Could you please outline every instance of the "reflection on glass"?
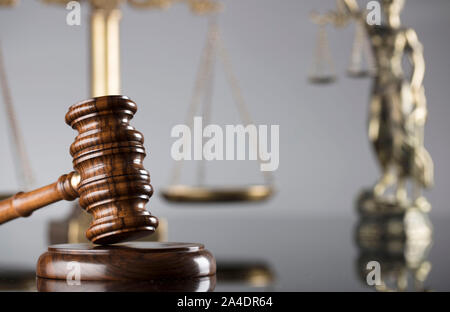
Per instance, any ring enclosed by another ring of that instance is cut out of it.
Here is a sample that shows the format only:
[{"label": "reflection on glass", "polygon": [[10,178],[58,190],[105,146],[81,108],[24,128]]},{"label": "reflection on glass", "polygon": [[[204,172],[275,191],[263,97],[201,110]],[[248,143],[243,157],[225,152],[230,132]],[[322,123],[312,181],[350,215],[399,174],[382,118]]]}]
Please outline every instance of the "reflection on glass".
[{"label": "reflection on glass", "polygon": [[36,278],[34,270],[29,270],[20,268],[12,267],[0,267],[0,291],[31,291],[35,290],[35,278]]},{"label": "reflection on glass", "polygon": [[192,279],[168,280],[132,281],[81,281],[77,284],[72,283],[65,280],[48,279],[42,278],[37,278],[37,290],[40,292],[208,292],[214,290],[216,283],[216,276],[205,277]]},{"label": "reflection on glass", "polygon": [[238,285],[255,288],[271,287],[276,278],[274,273],[270,266],[264,262],[260,261],[240,261],[233,260],[229,261],[217,261],[217,277],[219,285]]},{"label": "reflection on glass", "polygon": [[433,229],[427,213],[414,205],[406,209],[395,208],[390,211],[386,210],[381,213],[376,208],[371,212],[358,207],[360,214],[355,233],[355,238],[359,253],[356,263],[357,273],[363,284],[369,285],[368,276],[371,272],[373,277],[373,267],[368,266],[368,262],[375,261],[379,262],[379,279],[374,287],[378,291],[428,291],[424,284],[431,269],[431,264],[427,259],[433,241],[432,237]]}]

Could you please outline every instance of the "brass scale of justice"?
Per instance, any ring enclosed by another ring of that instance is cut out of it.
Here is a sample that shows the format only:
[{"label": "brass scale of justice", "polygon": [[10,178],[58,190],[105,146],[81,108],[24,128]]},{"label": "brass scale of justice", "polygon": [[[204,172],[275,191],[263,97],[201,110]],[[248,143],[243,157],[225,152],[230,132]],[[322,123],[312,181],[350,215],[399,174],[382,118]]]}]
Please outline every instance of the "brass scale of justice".
[{"label": "brass scale of justice", "polygon": [[[310,18],[319,28],[315,53],[315,61],[308,81],[313,84],[324,85],[336,82],[336,72],[329,48],[326,26],[331,25],[337,28],[343,28],[353,21],[355,25],[355,34],[350,64],[347,70],[348,77],[357,78],[373,77],[373,84],[370,99],[368,130],[369,138],[382,171],[382,176],[372,189],[364,190],[358,198],[356,204],[360,219],[355,229],[355,239],[359,252],[356,264],[358,274],[365,285],[368,272],[366,265],[370,261],[377,260],[383,269],[380,284],[375,286],[376,291],[408,290],[408,273],[412,276],[414,290],[427,291],[424,283],[431,269],[431,264],[427,259],[432,243],[433,228],[428,216],[431,206],[421,193],[421,189],[431,187],[433,183],[433,161],[424,146],[424,128],[427,114],[426,99],[422,82],[424,77],[425,65],[421,44],[414,29],[401,26],[400,15],[406,0],[380,0],[380,13],[385,18],[381,25],[372,25],[367,22],[368,12],[361,9],[356,0],[336,0],[336,9],[323,14],[312,12]],[[408,59],[412,68],[410,75],[405,74],[402,64],[404,56]],[[409,178],[412,183],[412,198],[408,196],[406,182]]]},{"label": "brass scale of justice", "polygon": [[[114,245],[64,244],[50,246],[47,252],[40,256],[37,266],[38,291],[66,290],[67,264],[73,261],[80,261],[81,265],[79,278],[93,290],[98,289],[97,281],[108,282],[107,288],[113,290],[123,290],[133,286],[129,282],[156,279],[161,281],[157,283],[138,284],[141,290],[212,290],[215,286],[216,263],[213,255],[201,244],[187,243],[133,242]],[[121,17],[120,4],[125,1],[112,1],[90,0],[91,10],[91,89],[93,99],[82,102],[76,105],[91,101],[101,102],[110,98],[115,101],[111,95],[120,94],[119,23]],[[246,107],[236,78],[232,70],[230,59],[222,42],[216,20],[216,15],[222,8],[220,3],[210,0],[147,0],[143,1],[127,0],[128,4],[139,9],[168,9],[173,3],[183,2],[188,4],[193,12],[200,15],[211,14],[211,19],[207,38],[188,115],[192,117],[198,107],[202,93],[204,97],[204,110],[210,110],[212,91],[212,82],[215,58],[220,58],[243,121],[248,124],[252,121]],[[265,184],[236,187],[210,187],[203,185],[204,167],[198,167],[199,186],[182,185],[178,183],[181,167],[179,162],[174,168],[172,176],[172,184],[162,191],[163,197],[172,202],[213,202],[258,201],[266,199],[273,194],[272,178],[270,173],[265,175]],[[12,135],[12,144],[20,159],[20,163],[17,167],[20,181],[24,182],[23,188],[29,189],[33,181],[33,175],[18,124],[15,116],[2,55],[0,54],[0,70],[3,95]],[[86,223],[86,214],[76,213],[74,219],[79,225]],[[14,0],[0,0],[0,5],[8,7],[17,4]],[[69,1],[58,0],[44,0],[45,3],[66,5]],[[76,175],[69,175],[71,186],[79,183],[80,178]],[[12,209],[14,202],[13,196],[10,209],[15,213],[14,217],[29,215],[35,207],[24,215]],[[105,256],[111,260],[110,264],[105,263]],[[61,177],[55,185],[61,185]],[[130,101],[125,96],[122,101]]]}]

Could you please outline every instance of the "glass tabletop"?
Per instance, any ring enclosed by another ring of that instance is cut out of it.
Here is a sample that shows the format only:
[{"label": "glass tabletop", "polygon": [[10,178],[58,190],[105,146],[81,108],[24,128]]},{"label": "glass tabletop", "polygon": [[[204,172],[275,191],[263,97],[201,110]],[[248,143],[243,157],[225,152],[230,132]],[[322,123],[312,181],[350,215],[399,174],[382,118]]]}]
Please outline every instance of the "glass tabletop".
[{"label": "glass tabletop", "polygon": [[[202,242],[215,255],[217,262],[217,275],[214,284],[215,291],[374,291],[378,290],[443,291],[450,291],[450,271],[449,267],[450,251],[446,242],[450,234],[449,220],[442,218],[432,220],[433,230],[432,240],[419,244],[408,244],[404,238],[371,245],[360,241],[359,235],[362,219],[355,214],[350,218],[312,218],[288,217],[260,218],[256,215],[251,218],[234,218],[202,219],[197,217],[168,220],[172,230],[170,236],[173,241],[193,241]],[[11,264],[3,264],[0,268],[0,291],[37,291],[37,284],[34,267],[17,267]],[[105,291],[118,289],[101,283],[94,286],[84,282],[71,288],[64,285],[67,281],[62,281],[64,291],[82,291],[86,290]],[[370,285],[368,263],[374,261],[379,262],[383,286]],[[120,290],[142,290],[142,284],[138,284],[137,288],[129,285]],[[204,281],[196,286],[191,290],[205,290]],[[29,256],[37,258],[38,254]],[[165,290],[161,287],[156,290]]]}]

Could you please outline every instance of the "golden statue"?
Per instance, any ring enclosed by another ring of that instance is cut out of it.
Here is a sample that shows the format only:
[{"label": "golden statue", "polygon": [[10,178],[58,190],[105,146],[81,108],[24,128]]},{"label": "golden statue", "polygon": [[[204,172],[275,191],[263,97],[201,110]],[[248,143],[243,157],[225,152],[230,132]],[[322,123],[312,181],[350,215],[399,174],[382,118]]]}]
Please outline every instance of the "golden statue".
[{"label": "golden statue", "polygon": [[[405,0],[382,0],[382,11],[384,15],[384,23],[380,25],[371,25],[366,22],[366,13],[360,10],[356,0],[342,0],[351,16],[364,24],[372,49],[376,68],[370,103],[368,133],[383,173],[371,192],[364,194],[365,200],[370,199],[377,203],[406,206],[412,204],[428,211],[431,207],[421,194],[421,189],[429,187],[433,184],[433,161],[424,146],[424,130],[427,114],[426,100],[424,92],[423,81],[425,66],[421,44],[415,31],[401,26],[400,15]],[[409,178],[413,182],[413,203],[408,201],[406,182]],[[411,66],[411,74],[405,74],[403,67],[403,60],[405,56],[409,59]],[[396,185],[395,199],[387,197],[386,192],[388,188]]]}]

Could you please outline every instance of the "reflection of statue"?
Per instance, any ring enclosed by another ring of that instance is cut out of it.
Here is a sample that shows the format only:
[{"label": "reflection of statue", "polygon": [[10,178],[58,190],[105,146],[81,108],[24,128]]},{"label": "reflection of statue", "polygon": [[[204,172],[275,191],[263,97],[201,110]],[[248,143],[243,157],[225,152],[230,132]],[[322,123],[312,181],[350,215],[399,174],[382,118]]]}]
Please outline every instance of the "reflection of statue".
[{"label": "reflection of statue", "polygon": [[[424,127],[427,115],[426,100],[422,83],[424,75],[425,67],[421,45],[414,30],[400,27],[400,14],[405,0],[381,0],[385,19],[384,25],[370,25],[364,23],[372,48],[377,70],[374,79],[371,98],[369,118],[369,137],[372,143],[383,174],[371,193],[371,197],[376,201],[384,201],[387,188],[396,184],[396,195],[394,201],[389,201],[390,204],[403,204],[407,203],[406,179],[411,178],[414,184],[414,198],[416,205],[425,209],[429,209],[429,205],[421,195],[421,189],[431,186],[433,182],[433,164],[430,156],[423,145]],[[362,19],[366,16],[359,9],[355,0],[344,0],[347,9],[356,18]],[[406,75],[403,70],[403,57],[408,57],[411,64],[411,76]]]},{"label": "reflection of statue", "polygon": [[[356,232],[355,238],[359,253],[356,264],[357,274],[365,285],[368,273],[367,264],[372,261],[377,261],[380,265],[381,284],[372,286],[378,291],[390,291],[394,290],[403,291],[409,290],[426,291],[424,283],[431,269],[431,263],[426,259],[432,244],[432,226],[426,213],[417,208],[410,208],[404,211],[382,215],[376,214],[366,214],[360,217]],[[408,288],[408,280],[410,276],[415,284]]]}]

